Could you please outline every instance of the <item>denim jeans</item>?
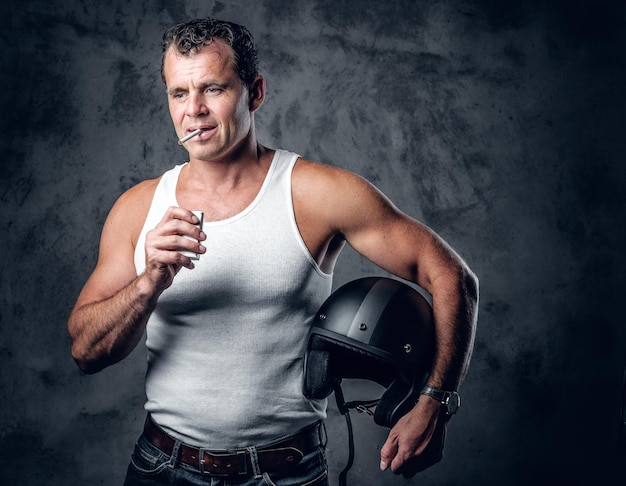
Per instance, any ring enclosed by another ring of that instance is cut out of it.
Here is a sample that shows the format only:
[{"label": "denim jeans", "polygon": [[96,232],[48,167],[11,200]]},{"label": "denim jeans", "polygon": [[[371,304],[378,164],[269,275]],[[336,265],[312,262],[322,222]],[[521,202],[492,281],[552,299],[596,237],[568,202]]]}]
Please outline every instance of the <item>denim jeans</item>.
[{"label": "denim jeans", "polygon": [[192,467],[174,460],[168,455],[162,452],[154,446],[142,435],[137,442],[129,464],[124,486],[141,486],[168,484],[173,485],[208,486],[328,486],[327,466],[323,445],[306,455],[295,468],[290,468],[288,472],[275,472],[269,473],[261,471],[258,475],[220,477],[203,474]]}]

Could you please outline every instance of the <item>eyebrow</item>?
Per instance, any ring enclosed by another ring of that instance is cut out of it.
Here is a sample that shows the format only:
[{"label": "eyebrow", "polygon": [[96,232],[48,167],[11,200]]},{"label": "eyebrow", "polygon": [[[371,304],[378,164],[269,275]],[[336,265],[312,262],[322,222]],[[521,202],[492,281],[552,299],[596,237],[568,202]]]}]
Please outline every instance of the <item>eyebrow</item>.
[{"label": "eyebrow", "polygon": [[[224,89],[228,87],[231,84],[228,82],[208,81],[199,85],[198,89],[203,90],[210,87],[216,87]],[[167,95],[172,95],[177,93],[189,91],[185,88],[174,87],[166,89]]]}]

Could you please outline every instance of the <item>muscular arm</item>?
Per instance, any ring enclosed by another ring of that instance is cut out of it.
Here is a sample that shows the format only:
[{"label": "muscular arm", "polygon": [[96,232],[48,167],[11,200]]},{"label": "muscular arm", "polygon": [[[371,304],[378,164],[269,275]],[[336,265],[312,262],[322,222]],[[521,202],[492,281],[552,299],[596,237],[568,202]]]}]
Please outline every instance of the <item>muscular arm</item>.
[{"label": "muscular arm", "polygon": [[70,317],[68,324],[68,329],[72,343],[72,356],[83,371],[89,373],[94,373],[109,365],[119,361],[128,355],[141,339],[148,319],[156,303],[156,296],[150,292],[150,288],[142,286],[142,278],[136,278],[109,298],[85,304],[77,303]]},{"label": "muscular arm", "polygon": [[[428,384],[448,390],[457,390],[466,374],[473,346],[477,314],[478,294],[478,280],[456,252],[432,230],[401,212],[373,186],[356,175],[332,168],[304,162],[300,170],[307,183],[298,189],[315,201],[315,207],[299,218],[303,222],[316,221],[317,233],[309,230],[311,224],[301,224],[303,235],[315,252],[321,245],[314,239],[315,234],[329,234],[334,239],[338,235],[345,239],[355,250],[385,270],[399,277],[417,283],[433,296],[433,311],[435,324],[436,350]],[[399,472],[410,459],[426,457],[423,469],[440,460],[444,437],[445,420],[440,413],[440,403],[429,397],[422,397],[411,412],[404,416],[392,430],[381,452],[381,466]]]},{"label": "muscular arm", "polygon": [[457,390],[466,373],[472,350],[475,330],[478,293],[478,283],[476,277],[458,255],[439,237],[432,230],[403,214],[383,198],[379,203],[382,209],[372,212],[378,215],[381,221],[375,221],[371,215],[361,228],[347,234],[346,239],[356,250],[392,274],[416,283],[432,294],[436,339],[435,356],[429,379],[429,385],[448,390]]},{"label": "muscular arm", "polygon": [[[398,221],[387,227],[387,235],[383,238],[368,234],[363,251],[367,255],[373,245],[393,245],[394,254],[377,261],[391,273],[415,282],[430,292],[433,298],[433,312],[435,328],[435,354],[428,381],[429,385],[446,390],[458,390],[467,371],[473,347],[477,315],[478,295],[478,281],[467,266],[449,246],[429,229],[398,213]],[[441,404],[431,397],[421,396],[414,409],[403,417],[390,432],[389,436],[381,451],[381,468],[404,474],[409,477],[441,460],[448,417],[441,413]],[[362,241],[357,241],[356,247],[361,248]],[[417,258],[409,256],[417,251]],[[371,260],[376,261],[376,255]]]},{"label": "muscular arm", "polygon": [[198,244],[182,236],[187,234],[201,241],[204,237],[194,225],[193,213],[180,208],[170,208],[157,227],[146,236],[146,271],[138,277],[135,272],[134,257],[135,244],[145,218],[154,188],[154,180],[140,185],[127,192],[116,202],[105,223],[101,238],[98,262],[92,274],[85,285],[68,320],[68,330],[72,343],[72,354],[79,367],[87,373],[94,373],[121,360],[130,353],[141,339],[148,319],[161,293],[171,285],[174,277],[182,266],[194,268],[190,259],[180,254],[179,250],[186,249],[200,253],[204,251]]}]

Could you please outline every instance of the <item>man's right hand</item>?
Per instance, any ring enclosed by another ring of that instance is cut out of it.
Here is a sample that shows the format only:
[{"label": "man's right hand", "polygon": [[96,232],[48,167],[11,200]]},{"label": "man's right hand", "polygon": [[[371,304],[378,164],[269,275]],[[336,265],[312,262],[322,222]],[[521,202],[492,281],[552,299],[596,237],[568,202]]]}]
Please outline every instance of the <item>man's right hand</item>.
[{"label": "man's right hand", "polygon": [[157,226],[146,234],[145,255],[145,276],[152,284],[155,292],[159,294],[171,285],[175,276],[182,267],[193,269],[195,263],[187,256],[183,255],[180,251],[188,251],[202,255],[207,249],[200,243],[206,239],[206,235],[198,226],[198,218],[191,211],[177,207],[170,207]]}]

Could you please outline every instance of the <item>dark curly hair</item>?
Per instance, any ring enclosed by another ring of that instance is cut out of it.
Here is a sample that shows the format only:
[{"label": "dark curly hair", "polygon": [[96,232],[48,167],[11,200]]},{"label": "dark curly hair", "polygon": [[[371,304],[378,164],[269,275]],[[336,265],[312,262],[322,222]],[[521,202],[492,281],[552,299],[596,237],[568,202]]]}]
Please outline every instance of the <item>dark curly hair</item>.
[{"label": "dark curly hair", "polygon": [[218,39],[220,39],[230,46],[234,54],[235,67],[240,78],[245,86],[250,86],[253,80],[258,74],[258,56],[253,37],[246,27],[230,22],[218,20],[211,18],[193,20],[170,27],[163,35],[163,50],[161,64],[161,74],[165,83],[165,79],[163,71],[165,56],[171,46],[181,55],[188,56],[195,54],[203,47]]}]

